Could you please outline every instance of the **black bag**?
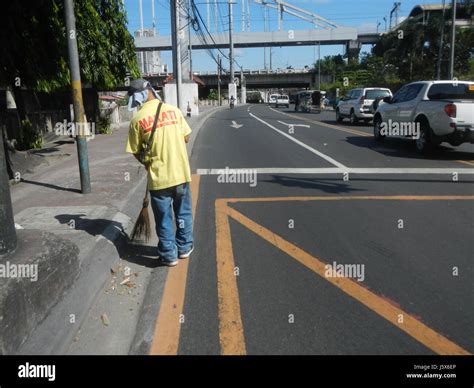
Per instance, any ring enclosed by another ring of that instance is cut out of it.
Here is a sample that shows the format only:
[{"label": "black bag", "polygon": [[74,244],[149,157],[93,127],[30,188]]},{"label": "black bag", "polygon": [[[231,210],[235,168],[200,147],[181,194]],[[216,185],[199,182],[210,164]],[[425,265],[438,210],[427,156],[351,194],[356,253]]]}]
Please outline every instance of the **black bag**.
[{"label": "black bag", "polygon": [[148,142],[143,142],[142,147],[139,154],[139,159],[142,164],[148,169],[148,168],[151,163],[151,151],[154,139],[154,137],[159,117],[163,103],[159,102],[156,113],[153,125],[150,136],[148,140]]}]

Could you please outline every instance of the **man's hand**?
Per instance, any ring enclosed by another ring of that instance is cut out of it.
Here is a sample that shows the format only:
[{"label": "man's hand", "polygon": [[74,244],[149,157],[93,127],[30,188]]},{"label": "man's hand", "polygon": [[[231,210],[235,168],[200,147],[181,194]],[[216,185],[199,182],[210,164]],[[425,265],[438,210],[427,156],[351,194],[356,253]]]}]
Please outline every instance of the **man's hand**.
[{"label": "man's hand", "polygon": [[188,143],[190,138],[190,135],[188,135],[184,137],[185,143]]}]

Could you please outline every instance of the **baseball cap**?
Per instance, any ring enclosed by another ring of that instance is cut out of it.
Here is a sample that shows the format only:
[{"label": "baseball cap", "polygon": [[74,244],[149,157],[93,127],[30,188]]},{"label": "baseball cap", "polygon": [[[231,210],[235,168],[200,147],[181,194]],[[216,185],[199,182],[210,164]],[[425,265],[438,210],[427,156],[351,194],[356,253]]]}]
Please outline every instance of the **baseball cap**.
[{"label": "baseball cap", "polygon": [[131,81],[129,86],[128,93],[129,98],[128,103],[128,110],[132,110],[138,106],[142,105],[146,101],[147,97],[146,90],[151,90],[154,95],[157,99],[161,100],[160,96],[156,90],[154,90],[150,82],[144,79],[136,79]]}]

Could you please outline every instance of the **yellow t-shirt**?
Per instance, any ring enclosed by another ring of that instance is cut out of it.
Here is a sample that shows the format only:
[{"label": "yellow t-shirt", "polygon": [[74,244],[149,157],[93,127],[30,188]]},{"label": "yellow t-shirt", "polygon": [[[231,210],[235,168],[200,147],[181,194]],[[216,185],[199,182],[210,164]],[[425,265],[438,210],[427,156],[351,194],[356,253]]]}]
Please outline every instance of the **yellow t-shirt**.
[{"label": "yellow t-shirt", "polygon": [[[163,103],[157,124],[154,139],[151,150],[152,162],[148,174],[148,190],[158,190],[174,186],[191,181],[191,175],[188,157],[184,137],[189,135],[192,131],[181,112],[177,107]],[[159,101],[155,99],[143,104],[141,108],[133,117],[130,124],[128,140],[126,148],[126,152],[137,154],[140,152],[143,142],[149,139],[153,125]]]}]

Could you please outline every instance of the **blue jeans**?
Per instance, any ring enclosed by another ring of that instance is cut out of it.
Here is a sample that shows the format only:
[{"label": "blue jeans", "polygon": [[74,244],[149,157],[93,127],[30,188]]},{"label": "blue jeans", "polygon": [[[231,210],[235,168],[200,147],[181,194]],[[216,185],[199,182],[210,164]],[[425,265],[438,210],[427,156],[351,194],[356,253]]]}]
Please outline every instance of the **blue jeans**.
[{"label": "blue jeans", "polygon": [[160,190],[150,191],[152,207],[156,224],[156,232],[159,239],[158,248],[158,254],[163,260],[174,261],[182,254],[186,253],[193,247],[192,212],[192,204],[190,184],[185,182],[184,184]]}]

